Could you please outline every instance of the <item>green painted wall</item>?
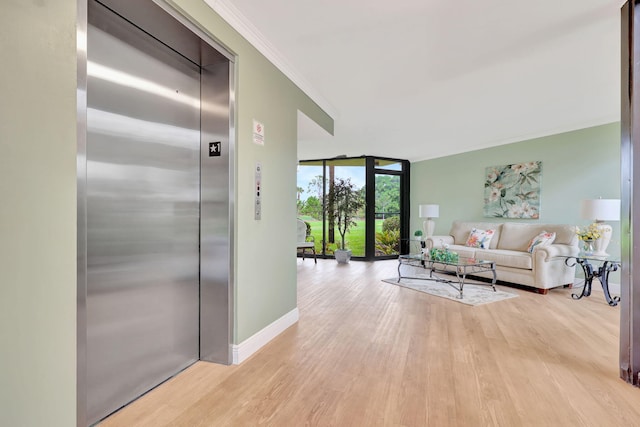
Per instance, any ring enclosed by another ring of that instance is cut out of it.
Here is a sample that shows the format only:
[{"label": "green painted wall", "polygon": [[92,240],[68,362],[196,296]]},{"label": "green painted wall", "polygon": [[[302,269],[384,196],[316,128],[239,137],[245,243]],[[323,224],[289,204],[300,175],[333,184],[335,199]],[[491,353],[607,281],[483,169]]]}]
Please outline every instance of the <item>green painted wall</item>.
[{"label": "green painted wall", "polygon": [[[76,89],[76,3],[72,1],[7,1],[3,2],[0,18],[0,37],[2,96],[0,104],[0,190],[2,205],[0,212],[0,299],[0,426],[74,426],[76,422]],[[297,110],[301,110],[332,134],[334,121],[229,26],[201,0],[177,0],[172,3],[237,55],[236,179],[235,234],[236,279],[234,343],[241,342],[297,306],[295,250]],[[255,162],[263,164],[263,220],[253,221],[253,178]],[[266,146],[255,146],[251,140],[252,122],[254,118],[264,123],[266,131]]]},{"label": "green painted wall", "polygon": [[[301,111],[332,134],[334,121],[201,0],[175,0],[169,2],[184,14],[200,24],[217,40],[237,55],[237,147],[236,229],[235,244],[236,267],[235,322],[234,343],[240,343],[271,323],[297,307],[297,286],[295,248],[297,140],[297,109]],[[256,221],[253,214],[254,169],[256,162],[262,163],[262,220]],[[252,131],[254,118],[265,125],[265,146],[252,143]]]},{"label": "green painted wall", "polygon": [[[594,198],[620,198],[620,123],[613,123],[579,130],[436,159],[413,163],[411,167],[411,232],[422,227],[422,221],[418,216],[418,205],[428,203],[440,204],[440,216],[436,221],[435,234],[448,234],[452,220],[473,220],[496,221],[500,219],[483,218],[484,181],[485,167],[538,160],[542,161],[541,206],[539,223],[565,223],[586,226],[590,221],[580,218],[580,200]],[[613,227],[613,237],[607,252],[620,256],[620,222],[609,222]],[[534,220],[507,220],[530,222]],[[612,276],[612,281],[620,282]]]},{"label": "green painted wall", "polygon": [[0,16],[0,50],[2,54],[0,112],[0,305],[0,426],[74,426],[76,410],[76,11],[75,1],[27,1],[3,1]]}]

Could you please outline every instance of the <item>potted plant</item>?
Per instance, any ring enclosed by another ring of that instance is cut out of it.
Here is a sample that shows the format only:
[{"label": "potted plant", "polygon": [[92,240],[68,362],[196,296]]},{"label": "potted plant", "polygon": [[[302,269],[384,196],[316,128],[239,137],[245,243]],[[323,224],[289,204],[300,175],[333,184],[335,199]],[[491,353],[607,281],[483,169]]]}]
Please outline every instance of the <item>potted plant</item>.
[{"label": "potted plant", "polygon": [[349,262],[351,255],[351,251],[346,248],[345,240],[345,236],[351,227],[356,225],[355,219],[357,213],[364,205],[364,201],[361,195],[349,178],[336,178],[330,187],[329,198],[332,202],[330,205],[336,226],[341,237],[341,246],[334,251],[334,256],[339,263],[345,263]]},{"label": "potted plant", "polygon": [[416,230],[414,233],[415,238],[419,240],[422,240],[423,233],[422,230]]}]

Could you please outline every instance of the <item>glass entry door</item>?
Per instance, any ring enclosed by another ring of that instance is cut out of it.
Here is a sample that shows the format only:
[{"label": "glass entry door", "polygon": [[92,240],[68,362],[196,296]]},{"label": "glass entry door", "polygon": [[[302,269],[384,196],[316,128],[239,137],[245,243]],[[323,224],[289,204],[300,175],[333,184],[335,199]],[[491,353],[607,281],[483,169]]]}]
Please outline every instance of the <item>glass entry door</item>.
[{"label": "glass entry door", "polygon": [[401,185],[401,177],[398,175],[394,175],[382,173],[375,173],[375,180],[375,253],[376,257],[391,255],[398,255],[400,252],[400,235],[401,214],[400,205],[401,195],[400,191]]}]

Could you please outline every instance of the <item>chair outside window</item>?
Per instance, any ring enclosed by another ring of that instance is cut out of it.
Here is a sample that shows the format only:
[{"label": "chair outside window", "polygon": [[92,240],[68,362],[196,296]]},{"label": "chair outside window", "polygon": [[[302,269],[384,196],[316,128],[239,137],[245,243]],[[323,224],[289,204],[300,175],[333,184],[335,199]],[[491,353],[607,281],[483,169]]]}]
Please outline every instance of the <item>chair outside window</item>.
[{"label": "chair outside window", "polygon": [[305,222],[299,219],[297,221],[297,249],[302,251],[302,257],[304,262],[307,249],[311,249],[314,255],[314,261],[317,265],[317,260],[315,246],[314,237],[307,234],[307,226]]}]

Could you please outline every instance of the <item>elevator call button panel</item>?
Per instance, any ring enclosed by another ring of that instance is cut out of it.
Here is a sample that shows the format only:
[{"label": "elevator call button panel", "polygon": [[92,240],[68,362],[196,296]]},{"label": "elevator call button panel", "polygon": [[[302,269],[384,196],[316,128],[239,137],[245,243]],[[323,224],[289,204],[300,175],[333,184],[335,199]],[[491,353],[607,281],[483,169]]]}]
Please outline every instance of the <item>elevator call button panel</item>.
[{"label": "elevator call button panel", "polygon": [[256,163],[255,172],[255,192],[254,215],[254,220],[261,220],[261,210],[262,206],[261,201],[261,180],[262,168],[261,163]]}]

